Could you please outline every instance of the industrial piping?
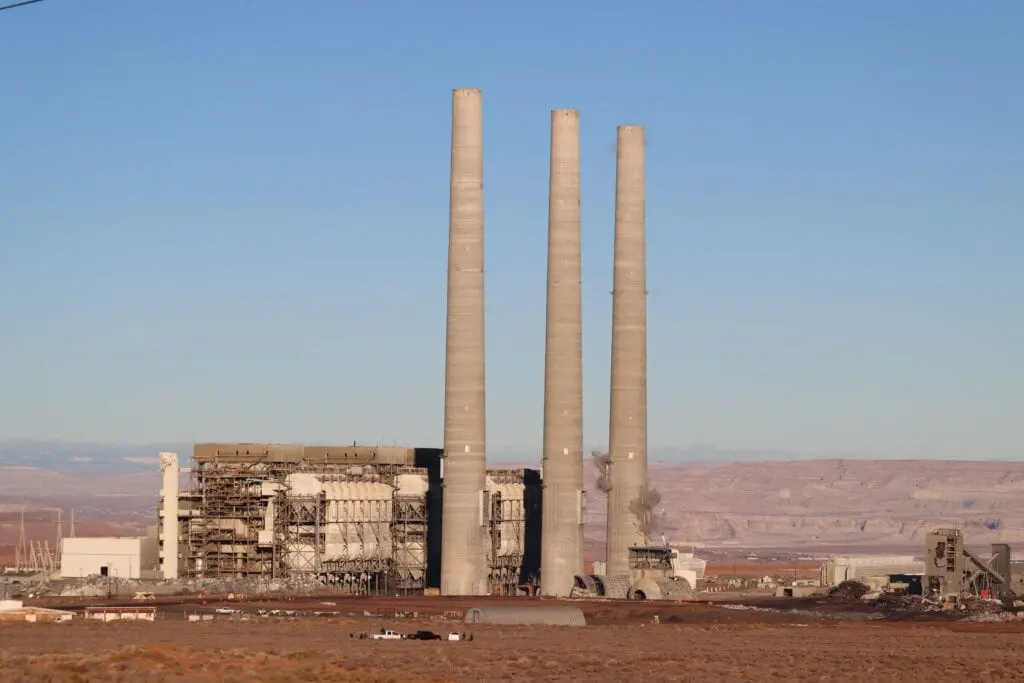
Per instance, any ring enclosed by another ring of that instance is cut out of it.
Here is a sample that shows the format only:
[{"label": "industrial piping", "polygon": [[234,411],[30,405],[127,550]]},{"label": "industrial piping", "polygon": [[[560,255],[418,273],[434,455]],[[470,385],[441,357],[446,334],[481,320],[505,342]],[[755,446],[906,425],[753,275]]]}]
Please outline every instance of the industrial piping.
[{"label": "industrial piping", "polygon": [[579,113],[575,110],[559,109],[551,112],[546,341],[544,398],[542,532],[541,549],[541,594],[548,596],[569,596],[574,586],[574,576],[583,572],[583,526],[585,512],[582,476],[583,427],[582,420],[582,340]]},{"label": "industrial piping", "polygon": [[647,491],[647,405],[645,203],[644,172],[644,129],[639,126],[619,126],[617,135],[613,301],[612,324],[610,419],[610,483],[607,514],[607,576],[629,575],[629,547],[646,545],[644,517]]},{"label": "industrial piping", "polygon": [[484,296],[482,92],[478,89],[454,89],[453,94],[451,157],[444,428],[441,594],[453,596],[486,595],[488,568],[486,551],[487,525],[485,458],[486,437]]}]

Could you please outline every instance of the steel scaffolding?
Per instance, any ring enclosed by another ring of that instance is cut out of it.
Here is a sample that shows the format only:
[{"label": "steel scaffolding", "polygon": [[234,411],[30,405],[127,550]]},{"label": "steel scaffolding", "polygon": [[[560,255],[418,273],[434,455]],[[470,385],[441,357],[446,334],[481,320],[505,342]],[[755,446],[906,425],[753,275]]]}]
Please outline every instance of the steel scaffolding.
[{"label": "steel scaffolding", "polygon": [[286,490],[279,490],[275,496],[274,517],[274,534],[275,576],[288,576],[294,573],[318,573],[325,543],[323,521],[324,517],[325,501],[322,494],[305,496],[291,495]]},{"label": "steel scaffolding", "polygon": [[[504,499],[499,491],[493,491],[490,495],[489,533],[490,545],[488,556],[489,568],[489,589],[492,595],[513,595],[517,594],[523,567],[525,548],[525,509],[523,497]],[[510,484],[522,486],[524,482],[524,471],[513,469],[494,469],[487,472],[488,478],[498,485]]]},{"label": "steel scaffolding", "polygon": [[[197,445],[190,471],[189,489],[180,495],[182,511],[188,510],[180,533],[186,556],[186,577],[242,577],[250,575],[280,578],[307,575],[336,588],[362,594],[384,591],[421,591],[425,586],[428,470],[412,466],[412,449],[378,449],[374,447],[307,447],[241,444],[236,446]],[[398,475],[422,477],[422,490],[412,493],[399,491]],[[315,476],[293,491],[290,474]],[[318,482],[324,489],[313,493]],[[376,487],[363,490],[363,483]]]},{"label": "steel scaffolding", "polygon": [[391,531],[393,546],[393,588],[401,592],[409,592],[421,590],[425,587],[425,580],[427,545],[427,503],[425,495],[403,495],[396,492],[393,508]]},{"label": "steel scaffolding", "polygon": [[186,555],[186,572],[190,575],[217,577],[270,574],[272,570],[273,553],[259,547],[259,532],[263,530],[267,502],[262,493],[262,483],[267,479],[262,463],[247,463],[223,465],[214,462],[192,467],[191,482],[192,513],[187,524]]}]

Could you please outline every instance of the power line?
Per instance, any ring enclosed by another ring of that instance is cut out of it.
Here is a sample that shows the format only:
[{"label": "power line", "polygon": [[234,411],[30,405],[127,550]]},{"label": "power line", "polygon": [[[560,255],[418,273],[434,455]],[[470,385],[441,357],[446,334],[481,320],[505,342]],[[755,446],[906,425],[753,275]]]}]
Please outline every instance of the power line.
[{"label": "power line", "polygon": [[44,1],[42,0],[22,0],[22,1],[0,6],[0,11],[12,9]]}]

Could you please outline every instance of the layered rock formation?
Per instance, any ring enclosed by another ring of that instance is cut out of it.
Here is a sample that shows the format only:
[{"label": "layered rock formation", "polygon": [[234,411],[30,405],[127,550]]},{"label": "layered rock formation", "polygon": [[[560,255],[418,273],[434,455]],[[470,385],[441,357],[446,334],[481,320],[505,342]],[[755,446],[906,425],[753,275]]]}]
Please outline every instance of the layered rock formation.
[{"label": "layered rock formation", "polygon": [[[680,464],[652,463],[650,477],[663,495],[657,514],[661,531],[670,541],[746,547],[805,548],[910,547],[920,545],[926,532],[940,525],[962,529],[972,545],[996,542],[1024,543],[1024,463],[1003,462],[861,460],[806,461]],[[597,468],[585,468],[589,510],[587,536],[594,544],[602,541],[605,500],[596,487]]]}]

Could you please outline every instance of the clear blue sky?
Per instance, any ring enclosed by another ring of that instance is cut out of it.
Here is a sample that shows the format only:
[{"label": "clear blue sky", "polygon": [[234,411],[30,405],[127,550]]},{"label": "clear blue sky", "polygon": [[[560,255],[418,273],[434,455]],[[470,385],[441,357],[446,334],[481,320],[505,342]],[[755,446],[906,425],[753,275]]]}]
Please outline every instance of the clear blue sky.
[{"label": "clear blue sky", "polygon": [[489,441],[492,448],[539,445],[541,438],[548,128],[551,107],[582,110],[586,439],[597,446],[607,441],[607,421],[615,126],[636,122],[648,128],[649,360],[650,440],[655,446],[716,445],[875,455],[991,457],[1024,456],[1024,273],[1024,58],[1020,43],[1024,4],[1010,1],[692,2],[444,2],[50,0],[0,15],[0,436],[138,441],[174,439],[441,443],[450,98],[454,86],[484,89]]}]

